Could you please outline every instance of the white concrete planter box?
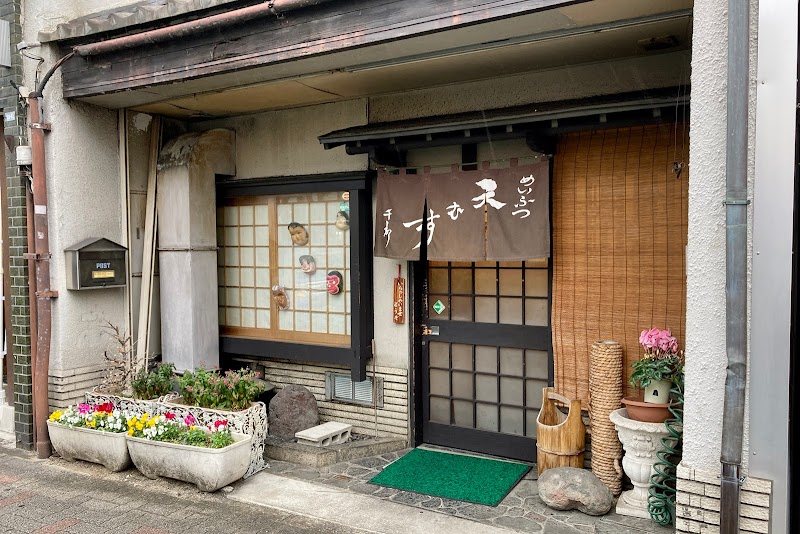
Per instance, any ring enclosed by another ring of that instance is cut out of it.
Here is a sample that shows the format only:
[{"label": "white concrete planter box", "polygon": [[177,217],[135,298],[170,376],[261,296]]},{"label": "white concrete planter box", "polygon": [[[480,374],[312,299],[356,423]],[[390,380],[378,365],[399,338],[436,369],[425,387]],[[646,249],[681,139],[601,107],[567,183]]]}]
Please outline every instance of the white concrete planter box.
[{"label": "white concrete planter box", "polygon": [[265,468],[264,454],[266,437],[268,432],[268,421],[266,405],[262,402],[253,402],[250,408],[237,412],[213,409],[184,404],[181,396],[173,396],[158,403],[157,411],[152,413],[163,414],[167,412],[175,413],[179,420],[190,414],[197,420],[197,426],[207,427],[219,419],[228,422],[228,428],[233,432],[248,435],[252,437],[250,448],[250,463],[244,478],[252,476]]},{"label": "white concrete planter box", "polygon": [[131,458],[138,470],[148,478],[155,479],[160,476],[180,480],[196,485],[200,491],[212,492],[241,478],[247,472],[250,461],[250,452],[251,436],[237,433],[232,433],[236,442],[222,449],[215,449],[162,442],[128,436],[127,443]]},{"label": "white concrete planter box", "polygon": [[121,471],[130,466],[131,460],[128,450],[125,433],[115,433],[78,427],[72,427],[49,421],[47,423],[51,442],[53,447],[60,456],[67,460],[73,461],[77,459],[104,465],[109,470],[113,472]]}]

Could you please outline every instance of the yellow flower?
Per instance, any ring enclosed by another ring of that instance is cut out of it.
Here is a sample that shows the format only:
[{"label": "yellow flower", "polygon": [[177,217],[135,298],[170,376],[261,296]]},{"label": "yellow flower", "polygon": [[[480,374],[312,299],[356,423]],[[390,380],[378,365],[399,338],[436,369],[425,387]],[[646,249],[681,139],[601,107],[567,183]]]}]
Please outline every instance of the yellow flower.
[{"label": "yellow flower", "polygon": [[151,427],[155,426],[156,422],[156,420],[154,419],[150,419],[152,420],[147,421],[146,425],[149,427]]},{"label": "yellow flower", "polygon": [[49,421],[53,422],[59,420],[63,414],[61,411],[55,411],[50,415],[49,420]]},{"label": "yellow flower", "polygon": [[96,426],[96,421],[93,419],[87,423],[87,426],[91,428],[95,428]]},{"label": "yellow flower", "polygon": [[141,423],[137,423],[135,426],[137,430],[141,431],[142,429],[143,431],[144,425]]},{"label": "yellow flower", "polygon": [[132,436],[134,433],[134,429],[131,427],[130,426],[127,433]]},{"label": "yellow flower", "polygon": [[147,421],[150,417],[151,416],[147,413],[144,413],[141,417],[141,421],[143,422]]}]

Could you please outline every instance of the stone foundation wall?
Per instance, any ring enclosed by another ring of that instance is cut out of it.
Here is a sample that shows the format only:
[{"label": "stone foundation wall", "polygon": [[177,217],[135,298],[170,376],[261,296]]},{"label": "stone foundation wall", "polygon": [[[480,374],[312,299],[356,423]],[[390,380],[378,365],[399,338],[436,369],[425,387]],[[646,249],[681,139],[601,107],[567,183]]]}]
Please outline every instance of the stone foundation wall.
[{"label": "stone foundation wall", "polygon": [[[377,414],[377,432],[380,436],[409,438],[409,420],[408,375],[407,370],[387,367],[376,367],[375,377],[383,378],[383,406],[377,409],[370,406],[325,400],[325,373],[333,371],[349,374],[349,368],[291,361],[272,360],[274,361],[258,361],[257,366],[264,369],[265,379],[273,383],[278,390],[289,384],[301,385],[309,389],[314,395],[318,403],[321,422],[334,421],[352,424],[355,432],[374,436],[376,432],[376,412]],[[373,377],[373,369],[368,364],[367,377]]]},{"label": "stone foundation wall", "polygon": [[[680,464],[678,468],[676,515],[676,533],[716,534],[720,532],[720,488],[719,473],[690,468]],[[751,533],[770,534],[770,515],[772,482],[767,480],[748,478],[744,482],[741,493],[740,532]]]},{"label": "stone foundation wall", "polygon": [[57,408],[63,408],[81,402],[85,402],[85,393],[101,383],[106,367],[104,363],[73,369],[51,369],[49,377],[49,403],[51,411]]}]

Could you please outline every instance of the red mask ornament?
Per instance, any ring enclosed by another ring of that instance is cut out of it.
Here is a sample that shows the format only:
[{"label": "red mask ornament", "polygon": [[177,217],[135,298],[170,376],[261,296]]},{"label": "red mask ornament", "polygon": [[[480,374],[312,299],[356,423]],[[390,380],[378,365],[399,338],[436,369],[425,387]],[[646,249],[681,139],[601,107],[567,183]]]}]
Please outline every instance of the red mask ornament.
[{"label": "red mask ornament", "polygon": [[331,271],[326,275],[327,288],[327,292],[330,294],[335,295],[340,293],[342,289],[343,279],[341,273],[338,271]]}]

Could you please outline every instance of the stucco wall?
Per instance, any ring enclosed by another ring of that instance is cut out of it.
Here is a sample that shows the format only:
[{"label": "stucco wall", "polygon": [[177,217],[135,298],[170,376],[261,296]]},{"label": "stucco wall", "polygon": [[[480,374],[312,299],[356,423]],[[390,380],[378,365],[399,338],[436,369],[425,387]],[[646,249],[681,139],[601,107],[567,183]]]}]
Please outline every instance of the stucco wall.
[{"label": "stucco wall", "polygon": [[674,86],[688,83],[688,51],[639,58],[584,64],[568,68],[550,69],[517,75],[380,96],[369,98],[369,122],[393,121],[423,116],[432,116],[469,111],[474,111],[539,102],[553,101]]},{"label": "stucco wall", "polygon": [[[689,220],[687,258],[686,381],[683,463],[690,468],[719,470],[726,366],[725,233],[725,182],[727,42],[727,4],[725,0],[706,0],[695,3],[691,87],[690,154],[691,176],[689,192]],[[751,97],[749,129],[749,187],[752,192],[753,180],[755,121],[754,79],[756,70],[755,31],[757,24],[757,4],[753,2],[751,17]],[[747,412],[744,433],[744,464],[748,462],[749,438]],[[748,258],[752,242],[752,223],[748,228]],[[747,216],[752,222],[752,206]]]},{"label": "stucco wall", "polygon": [[[66,370],[91,367],[103,361],[103,351],[114,348],[111,339],[101,332],[105,320],[124,327],[125,298],[123,289],[109,289],[74,292],[66,289],[64,248],[90,237],[104,237],[124,245],[122,222],[123,206],[118,150],[117,112],[76,102],[68,103],[61,98],[60,76],[56,74],[47,86],[43,103],[43,121],[52,123],[52,131],[46,134],[46,140],[49,205],[48,209],[52,288],[58,291],[60,298],[53,300],[52,339],[50,364],[52,377],[61,377]],[[31,42],[37,39],[38,30],[48,19],[39,17],[48,9],[52,11],[51,2],[32,1],[25,4],[24,40]],[[34,87],[36,61],[26,60],[24,64],[24,82],[27,87]],[[35,51],[45,59],[44,71],[57,60],[55,51],[46,46]],[[94,2],[95,6],[108,6],[106,2]]]}]

